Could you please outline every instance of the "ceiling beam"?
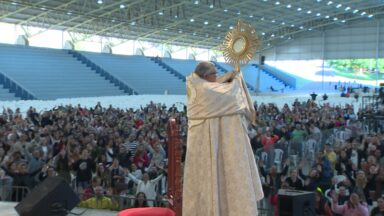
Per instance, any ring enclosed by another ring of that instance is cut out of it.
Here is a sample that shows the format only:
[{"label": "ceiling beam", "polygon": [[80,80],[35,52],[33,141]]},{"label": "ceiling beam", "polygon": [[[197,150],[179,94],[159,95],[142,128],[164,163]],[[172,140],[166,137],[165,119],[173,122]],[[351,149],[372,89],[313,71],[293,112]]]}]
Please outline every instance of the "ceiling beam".
[{"label": "ceiling beam", "polygon": [[[157,29],[148,33],[141,35],[140,35],[138,39],[143,39],[148,37],[152,35],[160,32],[163,31],[164,28],[171,28],[183,23],[187,21],[189,22],[189,20],[179,20],[181,21],[171,23],[171,24],[165,26],[160,29]],[[193,16],[194,19],[207,15],[217,12],[218,11],[223,9],[221,8],[215,8],[213,9],[208,11],[208,12],[197,14]],[[250,2],[254,2],[254,0],[246,0],[242,1],[239,1],[233,4],[226,7],[227,9],[234,8],[247,3]],[[193,3],[191,2],[190,2],[191,4]]]},{"label": "ceiling beam", "polygon": [[[118,7],[116,7],[116,6],[121,4],[127,1],[128,0],[122,1],[112,4],[110,5],[116,8],[114,9],[101,14],[96,17],[93,17],[83,22],[81,22],[75,25],[65,29],[66,31],[70,31],[79,27],[83,25],[91,22],[101,18],[105,16],[113,13],[119,10],[123,10]],[[132,6],[143,2],[142,0],[137,0],[139,1],[132,2],[124,6],[127,8],[132,7]],[[104,7],[103,9],[105,9]]]},{"label": "ceiling beam", "polygon": [[[163,43],[171,43],[179,39],[184,38],[189,36],[191,35],[185,34],[181,34],[177,36],[169,39],[170,40],[168,40]],[[274,8],[268,8],[270,9],[265,10],[267,9],[262,9],[254,12],[254,14],[257,14],[263,12],[272,10]],[[198,33],[205,32],[203,31],[207,28],[199,28],[199,30],[194,32],[197,34]],[[236,4],[232,5],[228,7],[226,7],[227,9],[237,6],[239,6],[239,4]],[[234,19],[238,19],[236,20],[240,19],[237,17],[235,17],[230,20]],[[240,3],[245,3],[243,2],[242,2]],[[221,8],[220,10],[222,10]],[[211,29],[210,27],[209,29]],[[226,21],[227,23],[227,20]]]},{"label": "ceiling beam", "polygon": [[[19,4],[23,6],[23,7],[20,8],[16,10],[9,13],[8,13],[1,15],[0,16],[0,20],[7,17],[18,13],[30,8],[33,8],[39,5],[49,1],[50,0],[43,0],[36,3],[32,4],[21,2],[16,3]],[[12,3],[12,1],[4,0],[3,1],[7,2]]]},{"label": "ceiling beam", "polygon": [[[46,10],[39,14],[34,16],[31,16],[31,17],[20,22],[15,25],[23,25],[28,23],[28,22],[40,17],[41,17],[49,13],[51,9],[47,10]],[[78,0],[72,0],[68,2],[67,3],[58,5],[58,6],[53,8],[52,10],[58,10],[67,6],[77,1]]]},{"label": "ceiling beam", "polygon": [[[149,13],[141,15],[142,16],[132,18],[131,21],[136,21],[148,16],[150,16],[154,14],[156,14],[161,11],[166,10],[171,8],[180,6],[185,4],[188,1],[182,1],[182,2],[172,5],[165,7],[163,7]],[[108,27],[102,30],[98,31],[94,33],[96,35],[101,34],[111,29],[117,28],[123,25],[128,24],[128,22],[126,21],[113,25]]]}]

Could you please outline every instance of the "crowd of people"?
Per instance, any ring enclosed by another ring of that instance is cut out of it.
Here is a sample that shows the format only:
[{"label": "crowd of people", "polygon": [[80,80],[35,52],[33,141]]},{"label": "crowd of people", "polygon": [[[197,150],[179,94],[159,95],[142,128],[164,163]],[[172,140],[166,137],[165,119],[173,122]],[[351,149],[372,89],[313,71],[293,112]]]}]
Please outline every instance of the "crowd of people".
[{"label": "crowd of people", "polygon": [[[383,215],[384,211],[383,201],[384,179],[384,137],[382,133],[368,133],[362,129],[355,130],[350,126],[359,119],[365,110],[361,110],[355,114],[352,106],[347,104],[343,107],[330,105],[326,103],[321,106],[317,105],[313,99],[303,103],[296,100],[291,107],[287,104],[280,110],[273,104],[263,104],[258,107],[258,126],[257,131],[250,134],[252,144],[260,159],[258,164],[262,175],[264,191],[268,204],[277,207],[277,199],[279,189],[289,189],[311,191],[316,192],[316,215],[369,215],[369,208],[373,209],[370,215]],[[317,149],[312,156],[303,155],[305,146],[309,140],[313,140]],[[273,155],[275,149],[283,149],[286,156],[280,168]],[[330,139],[330,136],[334,136],[336,131],[349,131],[349,136]],[[264,152],[269,153],[267,158],[261,157]],[[276,207],[275,209],[275,215],[279,215]],[[295,164],[296,157],[300,161]]]},{"label": "crowd of people", "polygon": [[[0,199],[18,201],[23,197],[23,191],[14,189],[18,187],[32,189],[46,178],[52,176],[61,176],[78,192],[81,199],[80,206],[94,208],[117,209],[123,206],[140,207],[160,205],[157,201],[167,197],[167,142],[166,125],[169,118],[175,118],[179,124],[180,132],[184,146],[187,133],[186,109],[178,110],[175,106],[167,107],[161,104],[150,103],[138,110],[103,107],[99,104],[91,108],[70,105],[57,107],[50,110],[38,112],[32,106],[25,115],[18,110],[4,109],[0,117],[0,176],[1,182]],[[380,133],[372,134],[353,132],[353,136],[343,140],[324,138],[323,132],[345,127],[358,120],[361,113],[355,113],[352,105],[335,106],[325,103],[321,106],[312,100],[302,102],[297,100],[292,104],[287,104],[280,108],[273,104],[255,104],[257,115],[257,124],[248,128],[253,150],[257,158],[267,205],[275,205],[279,189],[284,188],[312,191],[316,192],[316,214],[321,215],[351,215],[351,211],[368,216],[368,207],[373,208],[372,215],[384,214],[383,194],[384,176],[384,136]],[[317,147],[310,164],[303,152],[303,143],[309,139],[316,139]],[[275,149],[283,150],[281,167],[275,163]],[[112,197],[132,196],[134,201],[128,204]],[[267,153],[267,158],[260,157],[263,152]],[[297,155],[298,164],[294,160],[293,155]],[[104,202],[95,202],[96,198]]]},{"label": "crowd of people", "polygon": [[115,108],[111,106],[103,108],[99,102],[95,107],[89,108],[79,106],[61,106],[47,111],[37,112],[32,106],[24,116],[19,110],[4,109],[0,117],[0,155],[1,169],[0,173],[1,183],[1,200],[8,200],[19,201],[25,194],[25,190],[30,190],[49,176],[59,176],[66,180],[80,196],[82,201],[79,206],[107,208],[115,208],[118,200],[101,206],[94,206],[94,202],[88,199],[104,195],[102,199],[108,200],[115,195],[137,195],[141,192],[145,193],[148,205],[153,206],[157,200],[167,193],[167,146],[166,125],[169,118],[175,118],[180,126],[181,132],[185,138],[187,121],[183,110],[178,111],[175,106],[169,107],[159,104],[151,103],[146,106],[136,110]]}]

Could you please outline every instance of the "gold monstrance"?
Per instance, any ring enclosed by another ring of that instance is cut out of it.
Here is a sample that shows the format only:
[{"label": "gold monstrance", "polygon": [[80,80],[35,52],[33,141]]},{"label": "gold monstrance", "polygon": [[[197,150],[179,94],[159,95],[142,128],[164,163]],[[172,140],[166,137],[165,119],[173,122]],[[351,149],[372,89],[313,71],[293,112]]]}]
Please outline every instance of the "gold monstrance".
[{"label": "gold monstrance", "polygon": [[234,66],[236,71],[240,71],[241,65],[247,64],[253,57],[257,49],[260,44],[260,41],[256,33],[256,30],[249,24],[239,20],[235,28],[228,32],[226,36],[222,45],[223,54],[226,62],[231,65]]}]

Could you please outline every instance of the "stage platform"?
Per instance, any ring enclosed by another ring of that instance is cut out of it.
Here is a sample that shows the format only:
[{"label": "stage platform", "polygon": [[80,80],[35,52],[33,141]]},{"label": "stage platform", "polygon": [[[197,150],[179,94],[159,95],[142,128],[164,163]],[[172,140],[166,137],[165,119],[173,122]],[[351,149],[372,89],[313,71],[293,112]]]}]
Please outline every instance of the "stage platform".
[{"label": "stage platform", "polygon": [[[17,204],[16,202],[0,202],[0,216],[18,216],[18,214],[14,208]],[[112,211],[100,210],[93,209],[89,209],[83,213],[82,216],[116,216],[118,212]],[[77,214],[82,212],[86,209],[82,208],[74,208],[72,211],[72,212]],[[72,215],[70,214],[68,214],[68,216]]]}]

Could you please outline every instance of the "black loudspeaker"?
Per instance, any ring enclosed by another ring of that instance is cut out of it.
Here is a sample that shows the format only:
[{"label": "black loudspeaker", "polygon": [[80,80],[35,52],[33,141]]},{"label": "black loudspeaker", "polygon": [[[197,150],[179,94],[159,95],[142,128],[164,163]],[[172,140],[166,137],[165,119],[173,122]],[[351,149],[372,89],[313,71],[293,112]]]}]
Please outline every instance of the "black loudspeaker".
[{"label": "black loudspeaker", "polygon": [[260,65],[264,65],[265,60],[265,56],[261,56],[260,59]]},{"label": "black loudspeaker", "polygon": [[281,189],[278,193],[278,199],[279,215],[282,216],[314,216],[316,215],[315,210],[315,193],[313,192],[302,191],[292,190],[287,190]]},{"label": "black loudspeaker", "polygon": [[70,187],[62,178],[56,177],[49,177],[32,190],[15,208],[20,216],[64,216],[77,205],[80,201],[78,197]]}]

